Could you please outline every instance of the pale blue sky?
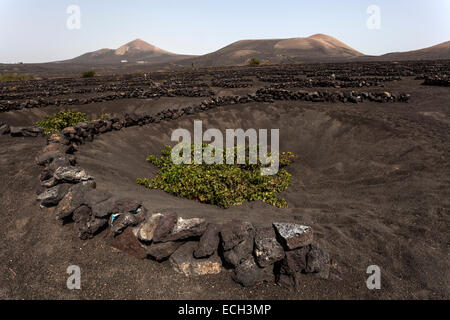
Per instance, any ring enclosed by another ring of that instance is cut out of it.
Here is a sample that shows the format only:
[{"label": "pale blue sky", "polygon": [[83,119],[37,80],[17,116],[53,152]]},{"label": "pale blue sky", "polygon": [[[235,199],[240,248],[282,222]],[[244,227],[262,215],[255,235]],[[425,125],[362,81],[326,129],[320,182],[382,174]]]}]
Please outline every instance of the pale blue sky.
[{"label": "pale blue sky", "polygon": [[[136,38],[140,38],[163,49],[177,53],[194,54],[205,54],[216,50],[235,41],[245,39],[303,37],[318,33],[324,33],[335,37],[363,53],[376,55],[394,51],[414,50],[450,40],[450,0],[300,0],[256,1],[156,0],[129,1],[102,0],[0,0],[0,62],[41,62],[67,59],[102,48],[116,48]],[[65,26],[69,16],[66,12],[68,5],[78,5],[81,9],[81,30],[70,30]],[[378,5],[381,10],[381,30],[369,30],[365,24],[369,16],[366,12],[369,5]]]}]

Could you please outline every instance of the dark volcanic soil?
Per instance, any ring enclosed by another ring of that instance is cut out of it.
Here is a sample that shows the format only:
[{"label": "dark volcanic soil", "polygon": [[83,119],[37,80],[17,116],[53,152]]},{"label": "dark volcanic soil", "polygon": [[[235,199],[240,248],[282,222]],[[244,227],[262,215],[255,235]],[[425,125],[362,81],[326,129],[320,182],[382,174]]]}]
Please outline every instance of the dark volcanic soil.
[{"label": "dark volcanic soil", "polygon": [[[343,280],[320,280],[306,275],[298,291],[292,292],[272,284],[263,284],[253,288],[243,288],[232,281],[229,272],[201,278],[187,278],[174,272],[169,264],[137,259],[111,248],[106,242],[104,233],[89,241],[78,240],[73,223],[61,227],[54,218],[53,209],[39,209],[35,192],[40,168],[34,164],[34,156],[46,143],[45,138],[15,138],[0,135],[0,219],[0,299],[311,299],[377,299],[381,298],[418,299],[449,299],[450,293],[449,227],[450,223],[450,93],[448,88],[421,86],[421,81],[407,78],[400,81],[386,83],[382,90],[411,93],[410,103],[382,103],[367,102],[355,104],[284,101],[227,106],[171,121],[107,133],[82,146],[77,154],[78,163],[95,177],[99,189],[108,189],[143,200],[146,207],[153,212],[175,211],[184,217],[207,217],[211,220],[222,221],[233,218],[249,219],[257,225],[269,225],[274,221],[293,221],[313,226],[317,240],[339,264]],[[135,178],[152,176],[156,169],[144,161],[147,155],[159,153],[162,146],[169,143],[172,129],[179,128],[193,129],[193,120],[203,120],[205,128],[280,128],[281,151],[292,151],[300,157],[288,170],[293,174],[292,184],[283,194],[289,205],[289,209],[279,209],[259,202],[249,203],[226,210],[175,197],[158,190],[148,190],[136,185]],[[132,111],[155,113],[164,109],[196,104],[204,98],[173,97],[157,99],[126,99],[71,107],[88,113],[90,117],[98,117],[103,113],[117,114]],[[13,125],[29,125],[55,111],[57,106],[0,113],[0,120]],[[74,263],[82,268],[82,290],[75,292],[66,289],[66,268]],[[380,266],[382,273],[382,290],[369,291],[365,285],[367,267],[374,264]],[[246,89],[217,89],[215,93],[254,92],[255,87]]]}]

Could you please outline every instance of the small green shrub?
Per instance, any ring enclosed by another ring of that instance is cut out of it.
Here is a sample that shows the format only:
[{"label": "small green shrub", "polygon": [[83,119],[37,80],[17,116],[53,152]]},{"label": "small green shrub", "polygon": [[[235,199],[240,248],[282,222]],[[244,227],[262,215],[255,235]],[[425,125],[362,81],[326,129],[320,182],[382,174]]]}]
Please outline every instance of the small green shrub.
[{"label": "small green shrub", "polygon": [[62,130],[67,127],[74,126],[81,122],[88,121],[87,115],[81,112],[77,112],[67,109],[69,110],[62,110],[52,115],[45,117],[45,120],[37,122],[37,125],[43,129],[45,134],[49,134],[56,133]]},{"label": "small green shrub", "polygon": [[102,114],[100,119],[103,120],[104,120],[110,117],[110,114],[108,113],[104,113]]},{"label": "small green shrub", "polygon": [[0,82],[15,81],[22,81],[33,80],[34,78],[35,77],[31,74],[0,74]]},{"label": "small green shrub", "polygon": [[[286,190],[290,183],[291,175],[283,167],[289,165],[295,156],[291,153],[279,153],[280,169],[277,174],[272,176],[262,175],[260,171],[262,165],[258,160],[258,164],[249,164],[249,157],[246,155],[246,164],[239,165],[235,164],[225,164],[226,151],[222,150],[224,164],[177,164],[173,163],[171,157],[172,147],[166,146],[162,151],[162,156],[158,157],[151,155],[146,160],[160,169],[156,177],[151,180],[147,178],[137,179],[137,183],[152,189],[160,189],[177,196],[227,208],[233,205],[239,205],[247,201],[259,200],[277,207],[287,208],[286,200],[278,197],[278,193]],[[194,144],[191,149],[193,160]],[[235,147],[235,163],[237,152]],[[204,150],[207,145],[202,145]]]},{"label": "small green shrub", "polygon": [[248,63],[249,66],[259,66],[261,62],[260,61],[258,58],[251,58]]},{"label": "small green shrub", "polygon": [[85,78],[91,78],[95,76],[96,75],[95,71],[89,70],[91,71],[86,71],[82,73],[82,77]]}]

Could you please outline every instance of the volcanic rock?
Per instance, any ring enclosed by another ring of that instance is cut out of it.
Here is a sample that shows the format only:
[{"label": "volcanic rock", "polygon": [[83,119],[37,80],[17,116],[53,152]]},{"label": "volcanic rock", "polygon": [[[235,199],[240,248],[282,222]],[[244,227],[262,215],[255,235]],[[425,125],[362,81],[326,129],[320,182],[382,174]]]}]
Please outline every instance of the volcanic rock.
[{"label": "volcanic rock", "polygon": [[112,198],[113,195],[109,192],[107,191],[95,189],[90,192],[86,194],[86,203],[91,207],[95,205],[96,204],[106,201],[111,198]]},{"label": "volcanic rock", "polygon": [[148,256],[145,250],[141,245],[136,237],[130,228],[128,228],[121,234],[113,238],[111,245],[115,248],[121,251],[129,254],[139,259],[144,259]]},{"label": "volcanic rock", "polygon": [[126,127],[134,125],[138,123],[140,119],[139,117],[136,113],[132,112],[130,113],[126,113],[124,117],[125,121],[125,125]]},{"label": "volcanic rock", "polygon": [[254,254],[255,252],[256,261],[260,267],[266,267],[273,264],[278,261],[282,260],[284,258],[285,254],[283,247],[278,243],[274,230],[271,226],[270,228],[264,228],[258,229],[255,238],[255,247]]},{"label": "volcanic rock", "polygon": [[152,244],[151,246],[147,247],[147,254],[151,257],[158,261],[161,261],[166,259],[172,255],[181,245],[185,244],[185,242],[166,242],[162,243]]},{"label": "volcanic rock", "polygon": [[15,127],[11,126],[10,128],[10,132],[11,136],[18,137],[36,137],[40,134],[42,134],[43,130],[40,128],[36,126],[26,127]]},{"label": "volcanic rock", "polygon": [[243,241],[248,238],[250,232],[254,232],[254,228],[252,224],[248,222],[233,220],[222,227],[220,234],[221,236],[221,240],[222,246],[225,251],[230,250]]},{"label": "volcanic rock", "polygon": [[158,226],[159,222],[163,216],[162,214],[158,213],[153,215],[143,223],[137,232],[137,236],[139,240],[145,243],[149,243],[153,240],[153,236],[157,226]]},{"label": "volcanic rock", "polygon": [[298,272],[303,272],[306,268],[306,258],[310,249],[310,245],[305,247],[301,247],[297,249],[290,251],[286,251],[284,259],[281,260],[279,264],[279,270],[281,274],[292,275]]},{"label": "volcanic rock", "polygon": [[77,167],[59,167],[59,168],[55,170],[54,175],[55,180],[58,181],[63,181],[67,182],[76,183],[82,181],[86,181],[92,179],[92,177],[88,175],[84,169]]},{"label": "volcanic rock", "polygon": [[115,203],[115,199],[112,194],[106,191],[101,191],[95,189],[85,195],[86,204],[91,207],[93,215],[99,218],[106,218],[115,211],[113,210]]},{"label": "volcanic rock", "polygon": [[311,227],[290,223],[274,223],[273,225],[275,229],[278,238],[281,243],[286,250],[291,250],[311,244],[313,240],[313,231]]},{"label": "volcanic rock", "polygon": [[[39,180],[41,181],[45,181],[50,179],[54,176],[53,175],[52,171],[47,168],[42,171],[41,172],[39,176]],[[39,192],[38,194],[40,194]]]},{"label": "volcanic rock", "polygon": [[67,137],[60,133],[54,133],[49,136],[47,140],[48,144],[57,144],[68,145],[69,143],[69,139],[68,141]]},{"label": "volcanic rock", "polygon": [[234,271],[232,277],[233,280],[238,283],[245,287],[250,287],[262,282],[266,281],[270,282],[271,280],[273,283],[274,277],[273,268],[269,267],[265,268],[261,268],[257,265],[252,256],[250,258],[242,262]]},{"label": "volcanic rock", "polygon": [[306,273],[313,273],[317,276],[324,279],[328,279],[330,274],[330,267],[331,263],[329,254],[325,251],[315,244],[311,244],[311,248],[306,257]]},{"label": "volcanic rock", "polygon": [[252,255],[254,246],[254,233],[250,231],[246,238],[240,243],[231,249],[223,252],[223,256],[225,261],[233,267],[236,267],[244,261],[249,259]]},{"label": "volcanic rock", "polygon": [[38,195],[37,200],[41,202],[41,205],[47,207],[56,206],[59,202],[66,194],[70,188],[70,184],[60,184],[56,186],[46,190],[42,193]]},{"label": "volcanic rock", "polygon": [[172,231],[176,224],[178,220],[178,217],[176,213],[168,213],[163,216],[160,220],[153,235],[153,242],[162,242]]},{"label": "volcanic rock", "polygon": [[91,181],[87,181],[72,186],[67,193],[61,200],[56,208],[56,215],[57,219],[64,219],[68,217],[79,207],[85,203],[84,197],[86,193],[95,188],[95,183],[89,182]]},{"label": "volcanic rock", "polygon": [[1,123],[0,126],[0,135],[6,134],[10,133],[10,129],[9,125],[5,123]]},{"label": "volcanic rock", "polygon": [[200,237],[204,232],[206,230],[207,224],[204,219],[197,218],[189,219],[184,219],[180,216],[172,230],[169,234],[162,238],[160,236],[159,240],[163,242],[172,241],[183,240],[195,237]]},{"label": "volcanic rock", "polygon": [[52,174],[53,177],[55,171],[59,168],[62,167],[70,167],[71,165],[70,161],[66,156],[62,155],[63,156],[55,157],[50,163],[47,167],[48,171]]},{"label": "volcanic rock", "polygon": [[123,213],[118,216],[112,223],[111,230],[115,236],[122,233],[128,226],[135,226],[139,223],[135,215],[131,213],[127,212],[128,213]]},{"label": "volcanic rock", "polygon": [[118,122],[116,122],[112,124],[112,129],[117,130],[117,131],[121,129],[122,127],[122,125]]},{"label": "volcanic rock", "polygon": [[77,130],[73,127],[68,127],[64,128],[61,132],[61,134],[65,135],[66,136],[72,136],[77,134]]},{"label": "volcanic rock", "polygon": [[193,253],[197,247],[197,242],[187,242],[175,251],[171,256],[169,260],[172,266],[176,272],[183,274],[187,276],[198,276],[210,274],[217,274],[222,271],[222,267],[221,260],[217,254],[215,254],[205,259],[198,259],[194,258]]},{"label": "volcanic rock", "polygon": [[134,199],[125,198],[123,199],[116,200],[113,210],[114,213],[137,213],[139,208],[141,208],[142,204],[143,203],[139,201]]},{"label": "volcanic rock", "polygon": [[278,274],[276,277],[276,282],[279,286],[290,289],[294,289],[299,287],[299,279],[298,274],[292,274],[294,275],[288,274]]},{"label": "volcanic rock", "polygon": [[59,144],[53,143],[55,144],[50,144],[43,148],[38,154],[35,159],[36,163],[39,165],[44,165],[51,162],[55,159],[60,158],[64,158],[66,153],[67,148],[68,147],[61,144]]},{"label": "volcanic rock", "polygon": [[41,182],[41,186],[46,188],[50,188],[56,186],[58,184],[58,180],[57,182],[53,177],[52,175],[51,178],[45,179],[47,180],[42,180]]},{"label": "volcanic rock", "polygon": [[199,258],[204,258],[208,257],[212,255],[217,251],[219,244],[220,240],[219,233],[219,227],[215,224],[209,224],[206,230],[201,237],[197,248],[194,252],[194,257]]},{"label": "volcanic rock", "polygon": [[73,219],[77,227],[78,232],[78,236],[83,240],[91,239],[98,231],[107,225],[107,219],[99,219],[92,215],[91,209],[88,206],[84,205],[76,209],[73,213]]}]

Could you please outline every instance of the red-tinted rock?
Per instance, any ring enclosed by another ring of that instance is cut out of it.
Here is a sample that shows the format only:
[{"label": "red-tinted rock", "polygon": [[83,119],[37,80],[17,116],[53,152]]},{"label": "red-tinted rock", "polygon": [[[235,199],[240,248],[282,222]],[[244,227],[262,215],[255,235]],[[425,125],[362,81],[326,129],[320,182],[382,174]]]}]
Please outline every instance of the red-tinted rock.
[{"label": "red-tinted rock", "polygon": [[147,253],[129,227],[121,234],[113,238],[111,244],[114,248],[138,258],[139,259],[143,259],[147,257]]}]

